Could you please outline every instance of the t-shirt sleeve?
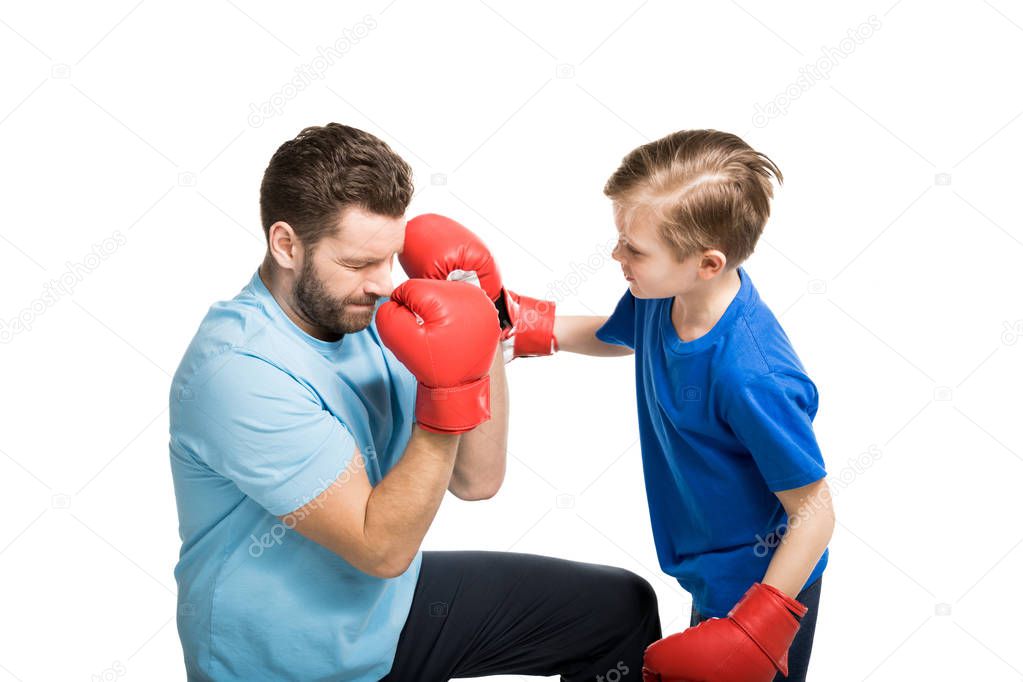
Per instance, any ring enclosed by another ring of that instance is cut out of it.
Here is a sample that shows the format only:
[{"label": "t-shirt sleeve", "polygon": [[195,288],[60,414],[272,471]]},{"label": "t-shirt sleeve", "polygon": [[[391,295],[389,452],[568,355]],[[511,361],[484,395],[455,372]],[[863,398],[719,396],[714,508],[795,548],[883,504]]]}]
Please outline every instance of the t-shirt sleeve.
[{"label": "t-shirt sleeve", "polygon": [[181,430],[197,456],[216,472],[233,482],[241,491],[274,515],[284,515],[308,503],[334,482],[354,458],[356,443],[347,427],[324,408],[314,392],[288,372],[261,358],[233,350],[216,360],[207,375],[200,375],[191,383],[178,389],[172,397],[178,404]]},{"label": "t-shirt sleeve", "polygon": [[811,423],[817,411],[818,395],[816,387],[807,376],[776,372],[771,372],[749,381],[731,396],[725,407],[724,417],[738,439],[751,453],[769,488],[773,492],[795,488],[807,485],[826,476],[823,458]]},{"label": "t-shirt sleeve", "polygon": [[596,332],[595,336],[600,340],[606,343],[625,346],[635,350],[636,300],[630,291],[626,291],[618,303],[613,313]]}]

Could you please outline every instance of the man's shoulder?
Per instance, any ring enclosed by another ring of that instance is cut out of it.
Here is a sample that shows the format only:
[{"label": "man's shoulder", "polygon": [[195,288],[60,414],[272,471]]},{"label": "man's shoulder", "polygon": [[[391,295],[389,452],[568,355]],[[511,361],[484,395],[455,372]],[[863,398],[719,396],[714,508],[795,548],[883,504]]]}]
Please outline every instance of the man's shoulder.
[{"label": "man's shoulder", "polygon": [[283,371],[281,364],[276,358],[281,355],[282,334],[258,298],[247,296],[245,290],[233,299],[214,303],[209,309],[198,327],[182,357],[171,384],[178,391],[190,388],[193,392],[199,385],[211,387],[245,383],[259,379],[261,371]]}]

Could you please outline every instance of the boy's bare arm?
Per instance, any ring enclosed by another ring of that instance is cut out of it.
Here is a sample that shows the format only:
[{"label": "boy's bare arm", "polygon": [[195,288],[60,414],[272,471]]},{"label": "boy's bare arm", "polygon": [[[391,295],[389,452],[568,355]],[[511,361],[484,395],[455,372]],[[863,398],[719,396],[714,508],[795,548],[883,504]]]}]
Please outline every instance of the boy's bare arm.
[{"label": "boy's bare arm", "polygon": [[830,491],[825,478],[799,488],[776,492],[788,515],[788,527],[780,545],[772,558],[762,582],[775,587],[795,599],[823,554],[832,536],[835,523]]},{"label": "boy's bare arm", "polygon": [[564,316],[558,315],[555,320],[554,331],[560,351],[564,351],[593,356],[609,357],[630,355],[633,351],[625,346],[605,343],[596,337],[595,333],[606,321],[608,317],[598,316]]}]

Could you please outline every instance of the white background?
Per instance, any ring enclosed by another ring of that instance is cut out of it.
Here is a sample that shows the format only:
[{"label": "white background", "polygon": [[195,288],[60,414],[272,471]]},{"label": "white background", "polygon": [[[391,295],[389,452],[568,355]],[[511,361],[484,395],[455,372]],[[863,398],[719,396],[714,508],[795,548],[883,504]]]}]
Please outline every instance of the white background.
[{"label": "white background", "polygon": [[[822,397],[816,424],[839,516],[824,580],[811,680],[1021,679],[1019,575],[1023,572],[1023,439],[1018,398],[1023,329],[1021,187],[1023,11],[1017,3],[892,1],[848,3],[668,2],[582,3],[378,0],[358,3],[130,2],[25,4],[0,9],[0,193],[4,215],[0,228],[0,378],[0,680],[183,679],[172,571],[179,546],[167,451],[168,379],[210,303],[238,293],[264,252],[258,212],[259,179],[274,149],[305,126],[337,120],[376,133],[415,166],[417,193],[409,213],[448,213],[481,234],[498,256],[507,283],[526,294],[556,296],[562,313],[609,313],[626,285],[607,254],[614,230],[602,186],[625,152],[682,127],[732,131],[774,160],[786,175],[766,231],[746,270],[787,331]],[[509,365],[513,412],[507,481],[496,499],[475,504],[446,498],[424,548],[515,550],[623,566],[647,578],[657,590],[665,633],[687,625],[691,599],[657,568],[642,483],[630,360],[563,356]],[[287,87],[344,37],[343,50],[300,91]],[[55,298],[43,295],[53,281],[67,284]],[[785,111],[755,119],[772,102]],[[816,64],[830,75],[800,77]],[[270,100],[277,110],[253,115]]]}]

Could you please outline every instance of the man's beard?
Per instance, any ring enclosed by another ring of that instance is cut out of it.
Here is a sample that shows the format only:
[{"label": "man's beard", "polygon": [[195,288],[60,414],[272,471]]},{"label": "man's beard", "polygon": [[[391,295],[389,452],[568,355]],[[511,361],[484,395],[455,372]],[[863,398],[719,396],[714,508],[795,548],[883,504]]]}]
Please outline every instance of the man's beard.
[{"label": "man's beard", "polygon": [[376,308],[352,310],[349,306],[359,304],[374,304],[377,299],[339,299],[331,295],[320,280],[314,274],[311,257],[305,260],[302,270],[293,290],[293,296],[296,306],[310,323],[332,334],[341,335],[361,331],[370,325]]}]

